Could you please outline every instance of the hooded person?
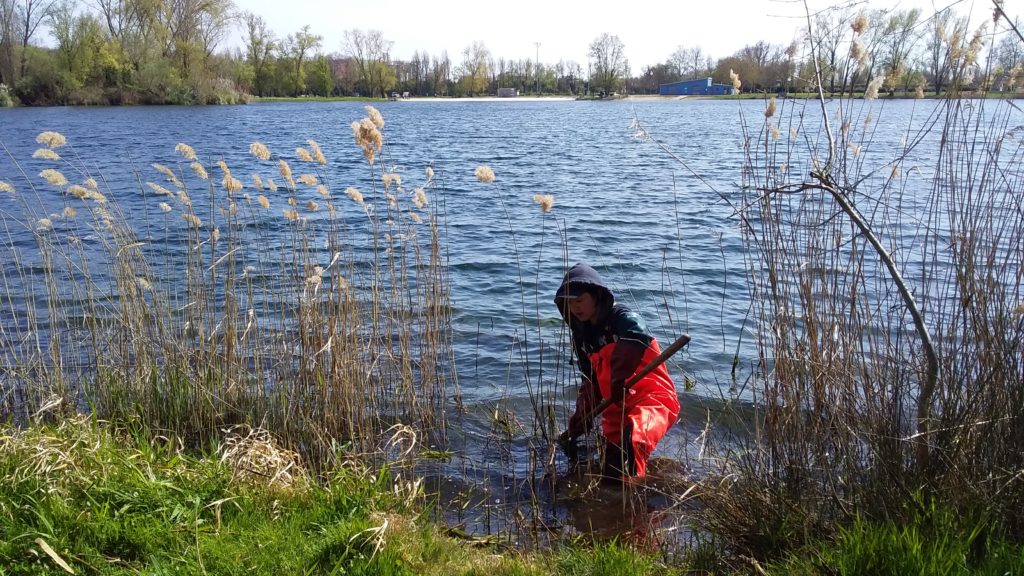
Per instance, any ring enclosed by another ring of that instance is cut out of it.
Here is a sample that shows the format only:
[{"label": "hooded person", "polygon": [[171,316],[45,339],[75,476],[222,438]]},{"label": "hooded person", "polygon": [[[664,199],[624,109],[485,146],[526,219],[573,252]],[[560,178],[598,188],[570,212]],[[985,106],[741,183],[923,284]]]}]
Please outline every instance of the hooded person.
[{"label": "hooded person", "polygon": [[643,320],[628,308],[615,302],[613,294],[595,269],[579,262],[567,271],[553,299],[570,329],[572,344],[582,381],[576,402],[575,411],[558,441],[571,445],[594,426],[589,414],[604,398],[611,398],[613,403],[601,414],[601,431],[605,441],[603,475],[610,477],[643,477],[652,451],[671,426],[677,421],[680,407],[674,384],[664,365],[659,365],[627,390],[624,383],[661,353],[658,343],[647,331]]}]

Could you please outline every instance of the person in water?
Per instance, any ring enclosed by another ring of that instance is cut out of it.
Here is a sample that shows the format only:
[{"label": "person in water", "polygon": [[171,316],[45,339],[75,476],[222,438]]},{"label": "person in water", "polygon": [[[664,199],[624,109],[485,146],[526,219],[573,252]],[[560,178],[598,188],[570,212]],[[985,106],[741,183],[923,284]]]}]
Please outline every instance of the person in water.
[{"label": "person in water", "polygon": [[656,445],[678,418],[680,406],[674,384],[663,363],[626,390],[626,381],[661,353],[656,339],[648,334],[643,320],[628,308],[615,302],[613,294],[596,271],[588,265],[580,263],[569,268],[553,299],[570,330],[572,343],[582,381],[574,413],[558,441],[564,446],[575,445],[577,438],[587,433],[593,426],[593,410],[604,398],[611,398],[613,403],[601,414],[601,430],[604,440],[603,475],[614,478],[644,477],[649,458]]}]

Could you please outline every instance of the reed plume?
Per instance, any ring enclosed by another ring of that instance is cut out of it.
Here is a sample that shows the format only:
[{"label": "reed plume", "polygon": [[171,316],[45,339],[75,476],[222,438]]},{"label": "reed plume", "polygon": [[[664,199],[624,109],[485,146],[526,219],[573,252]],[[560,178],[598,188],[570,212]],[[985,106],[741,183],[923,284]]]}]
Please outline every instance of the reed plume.
[{"label": "reed plume", "polygon": [[864,95],[864,100],[869,100],[876,99],[878,96],[879,90],[885,80],[885,76],[879,76],[875,77],[869,82]]},{"label": "reed plume", "polygon": [[146,184],[152,191],[158,195],[174,196],[174,194],[170,191],[164,187],[156,183],[152,182],[147,182]]},{"label": "reed plume", "polygon": [[476,168],[474,173],[478,181],[485,183],[490,183],[494,182],[495,178],[495,173],[490,167],[486,166],[480,166]]},{"label": "reed plume", "polygon": [[401,178],[399,174],[392,172],[385,172],[382,176],[382,181],[386,191],[393,186],[398,188],[401,184]]},{"label": "reed plume", "polygon": [[533,196],[534,202],[538,203],[543,213],[544,212],[548,212],[552,209],[555,199],[554,195],[545,195],[537,194]]},{"label": "reed plume", "polygon": [[173,170],[166,166],[162,164],[158,163],[153,163],[151,166],[159,172],[163,174],[169,181],[173,183],[177,187],[181,189],[182,185],[179,179]]},{"label": "reed plume", "polygon": [[264,144],[260,142],[254,142],[250,144],[250,154],[260,160],[266,161],[271,159],[272,154],[268,147]]},{"label": "reed plume", "polygon": [[[374,165],[376,154],[382,149],[383,143],[383,137],[374,121],[369,118],[365,118],[360,121],[353,122],[351,126],[357,145],[361,147],[365,157],[369,164]],[[367,109],[373,109],[368,106]]]},{"label": "reed plume", "polygon": [[855,35],[862,35],[867,31],[869,22],[866,13],[860,12],[851,24],[851,28]]},{"label": "reed plume", "polygon": [[415,188],[412,200],[413,203],[416,208],[421,209],[425,208],[428,204],[428,199],[426,193],[423,188]]},{"label": "reed plume", "polygon": [[325,156],[323,153],[321,148],[317,142],[310,138],[307,142],[310,148],[314,161],[321,165],[326,165],[327,161]]},{"label": "reed plume", "polygon": [[374,107],[370,105],[366,105],[365,109],[369,118],[373,124],[378,130],[382,130],[385,125],[384,119],[380,112]]},{"label": "reed plume", "polygon": [[190,167],[193,171],[200,179],[205,181],[209,180],[209,176],[205,168],[201,163],[197,162],[191,162]]},{"label": "reed plume", "polygon": [[192,162],[197,160],[196,153],[192,146],[184,143],[178,143],[175,147],[175,151],[179,153],[185,160]]},{"label": "reed plume", "polygon": [[365,206],[364,199],[363,195],[354,187],[350,187],[345,190],[345,193],[348,197],[361,206]]},{"label": "reed plume", "polygon": [[53,149],[49,148],[40,148],[35,151],[32,156],[33,158],[50,160],[53,161],[59,161],[61,158]]},{"label": "reed plume", "polygon": [[60,171],[53,169],[46,169],[41,171],[39,175],[50,184],[54,186],[61,187],[66,186],[68,182],[65,176]]},{"label": "reed plume", "polygon": [[36,136],[36,141],[37,143],[46,145],[49,149],[55,149],[64,146],[66,143],[66,138],[60,133],[52,131],[45,131]]}]

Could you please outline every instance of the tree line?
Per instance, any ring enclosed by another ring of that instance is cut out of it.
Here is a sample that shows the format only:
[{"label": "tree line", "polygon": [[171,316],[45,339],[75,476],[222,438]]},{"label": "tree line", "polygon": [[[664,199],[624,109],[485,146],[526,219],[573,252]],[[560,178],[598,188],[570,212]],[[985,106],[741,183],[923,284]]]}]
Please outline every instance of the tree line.
[{"label": "tree line", "polygon": [[[379,30],[346,29],[339,50],[326,53],[322,38],[307,26],[281,37],[259,15],[238,10],[230,0],[39,0],[0,0],[0,105],[18,102],[28,105],[65,104],[226,103],[245,101],[248,97],[343,96],[385,97],[394,92],[419,96],[493,95],[502,87],[524,94],[655,94],[662,83],[711,77],[715,82],[729,84],[738,73],[743,91],[815,90],[818,72],[826,93],[863,91],[872,81],[891,93],[930,90],[941,94],[952,78],[967,78],[973,88],[1014,89],[1024,63],[1024,46],[1016,21],[1009,22],[997,7],[994,19],[974,31],[952,7],[928,15],[917,9],[882,9],[866,11],[843,5],[818,13],[789,47],[759,41],[718,60],[698,47],[679,46],[665,61],[632,73],[624,43],[614,34],[603,33],[590,42],[587,63],[563,60],[556,63],[495,57],[483,42],[474,42],[455,57],[416,50],[408,61],[392,58],[393,43]],[[225,41],[234,30],[240,32],[241,46],[225,49]]]}]

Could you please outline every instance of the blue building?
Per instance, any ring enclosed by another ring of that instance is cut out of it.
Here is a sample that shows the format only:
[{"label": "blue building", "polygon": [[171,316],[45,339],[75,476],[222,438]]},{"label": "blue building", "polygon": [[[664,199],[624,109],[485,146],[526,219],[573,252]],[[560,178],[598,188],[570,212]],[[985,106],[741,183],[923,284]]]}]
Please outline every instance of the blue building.
[{"label": "blue building", "polygon": [[735,93],[733,86],[724,84],[718,84],[712,83],[712,78],[708,78],[702,79],[676,82],[659,85],[659,95],[730,95]]}]

